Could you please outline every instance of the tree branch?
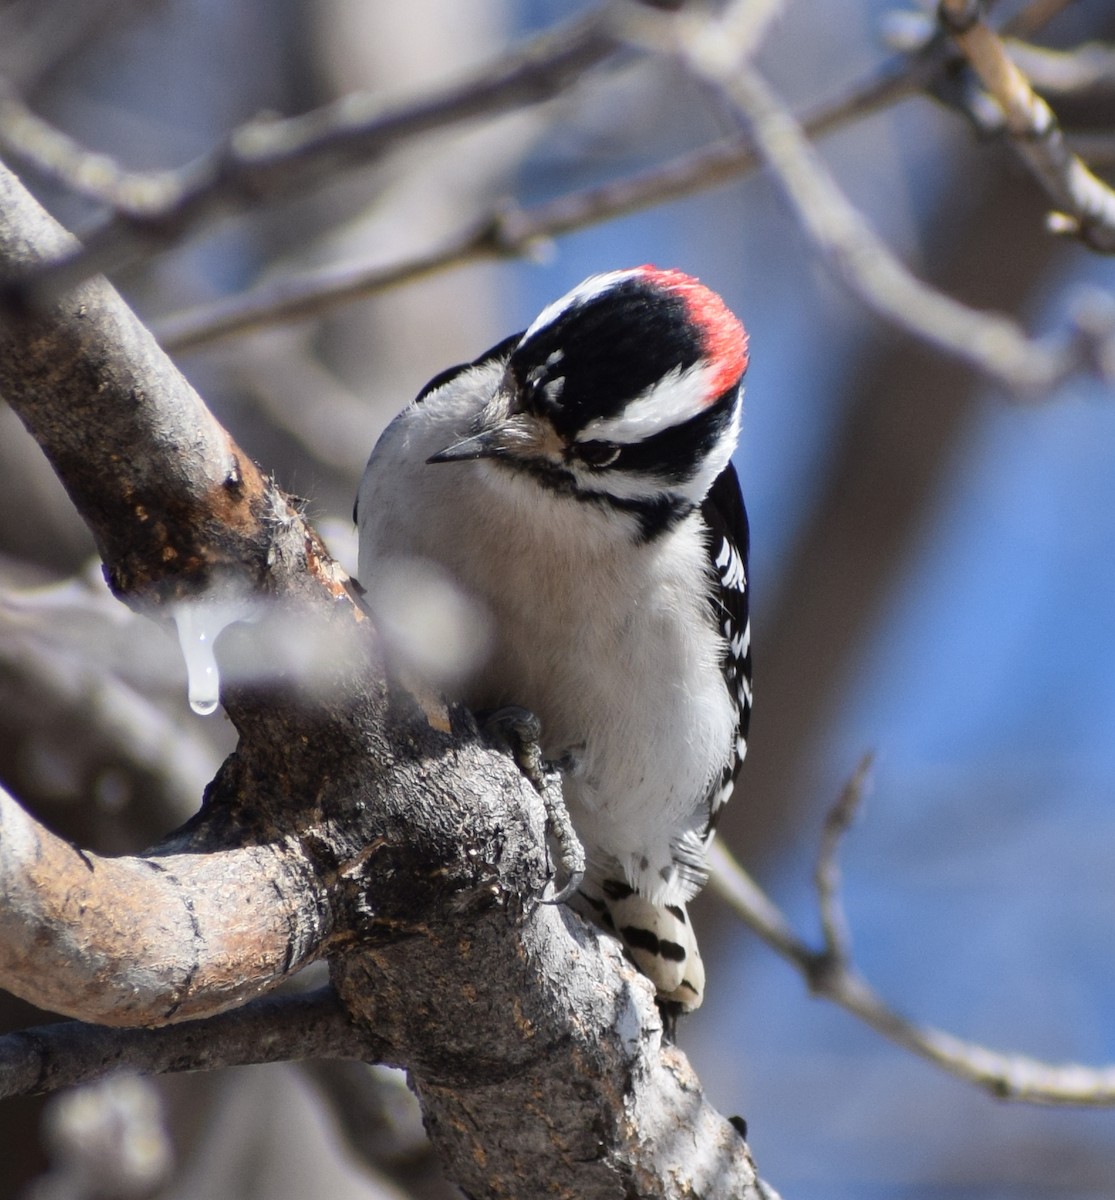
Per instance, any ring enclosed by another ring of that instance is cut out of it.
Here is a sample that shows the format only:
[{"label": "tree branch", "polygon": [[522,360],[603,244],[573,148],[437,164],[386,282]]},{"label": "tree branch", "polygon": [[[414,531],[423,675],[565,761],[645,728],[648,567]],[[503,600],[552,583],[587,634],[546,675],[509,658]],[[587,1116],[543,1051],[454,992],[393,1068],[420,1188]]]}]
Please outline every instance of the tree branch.
[{"label": "tree branch", "polygon": [[154,1029],[112,1028],[73,1021],[25,1029],[0,1037],[0,1098],[43,1093],[92,1081],[119,1070],[158,1074],[314,1058],[353,1058],[372,1062],[379,1052],[374,1039],[356,1030],[332,989],[327,987],[306,994],[263,997],[221,1015]]},{"label": "tree branch", "polygon": [[1003,112],[1011,146],[1061,211],[1051,216],[1051,228],[1063,233],[1074,233],[1092,248],[1105,253],[1115,252],[1115,192],[1095,176],[1068,147],[1052,110],[1033,90],[1021,69],[1012,61],[1001,40],[981,18],[981,0],[940,0],[939,13],[941,22]]},{"label": "tree branch", "polygon": [[[446,238],[441,244],[394,264],[342,264],[278,277],[251,290],[157,320],[152,327],[161,344],[170,352],[190,350],[237,334],[283,322],[319,315],[332,307],[416,281],[438,271],[484,259],[525,257],[548,240],[721,185],[752,172],[761,162],[750,134],[742,133],[643,171],[559,197],[526,210],[505,201],[479,222]],[[916,93],[940,69],[945,57],[937,46],[915,57],[897,57],[802,117],[803,129],[811,136],[821,136]]]},{"label": "tree branch", "polygon": [[1003,39],[1003,46],[1012,61],[1036,89],[1046,95],[1073,96],[1095,89],[1115,89],[1115,48],[1103,43],[1091,42],[1077,46],[1070,50],[1061,51],[1012,39]]},{"label": "tree branch", "polygon": [[[90,280],[39,314],[10,313],[0,323],[0,391],[39,443],[93,533],[115,591],[137,605],[165,603],[204,589],[222,574],[249,592],[260,577],[259,558],[276,524],[299,530],[297,515],[236,446],[130,310],[104,280]],[[7,278],[69,256],[77,244],[28,195],[12,174],[0,170],[0,263]],[[297,542],[284,548],[293,559]]]},{"label": "tree branch", "polygon": [[214,847],[219,853],[192,852],[111,859],[81,851],[48,832],[0,789],[0,981],[6,989],[41,1007],[110,1025],[153,1025],[220,1012],[268,990],[317,955],[327,933],[325,905],[308,868],[280,845]]},{"label": "tree branch", "polygon": [[860,802],[871,760],[865,757],[828,813],[815,877],[824,944],[816,950],[795,932],[787,919],[719,840],[710,850],[711,885],[751,930],[800,971],[812,992],[840,1006],[890,1040],[956,1076],[981,1087],[1000,1098],[1037,1104],[1090,1107],[1115,1107],[1115,1065],[1095,1069],[1078,1064],[1050,1065],[1022,1055],[1000,1053],[934,1028],[913,1023],[890,1008],[856,969],[850,953],[850,942],[840,900],[838,854],[840,843]]},{"label": "tree branch", "polygon": [[804,230],[833,273],[879,316],[995,378],[1017,394],[1043,395],[1079,370],[1101,369],[1103,354],[1086,331],[1078,329],[1075,341],[1055,343],[1031,341],[1015,323],[1002,315],[979,312],[941,293],[914,277],[892,254],[846,198],[809,143],[800,127],[754,68],[732,56],[722,44],[713,55],[678,26],[678,51],[689,70],[728,102],[749,123],[759,150],[796,212]]},{"label": "tree branch", "polygon": [[873,754],[865,755],[828,813],[824,823],[814,876],[826,955],[830,958],[847,959],[850,955],[850,936],[842,902],[839,851],[843,839],[860,809],[873,762]]}]

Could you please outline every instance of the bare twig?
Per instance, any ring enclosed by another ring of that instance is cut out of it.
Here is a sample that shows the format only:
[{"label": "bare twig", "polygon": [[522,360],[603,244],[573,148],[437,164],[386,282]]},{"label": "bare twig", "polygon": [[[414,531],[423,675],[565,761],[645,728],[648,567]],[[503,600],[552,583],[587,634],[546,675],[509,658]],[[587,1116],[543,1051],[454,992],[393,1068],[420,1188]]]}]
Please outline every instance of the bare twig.
[{"label": "bare twig", "polygon": [[[1115,48],[1104,42],[1088,42],[1067,50],[1057,50],[1022,40],[1022,30],[1031,35],[1054,13],[1045,14],[1041,19],[1023,20],[1025,11],[1015,19],[1005,22],[999,33],[1002,46],[1012,62],[1021,70],[1035,90],[1046,95],[1075,95],[1095,89],[1115,88]],[[885,43],[892,48],[907,54],[924,54],[931,46],[951,63],[963,62],[963,56],[948,36],[942,34],[940,21],[929,13],[911,10],[897,10],[885,15],[882,32]],[[999,125],[1006,119],[999,109]],[[1013,30],[1020,36],[1009,36]]]},{"label": "bare twig", "polygon": [[830,814],[822,857],[829,859],[824,886],[819,885],[824,944],[817,950],[796,934],[786,917],[718,840],[710,849],[711,887],[727,902],[748,927],[801,972],[811,991],[840,1006],[892,1041],[954,1075],[979,1086],[1001,1098],[1038,1104],[1089,1107],[1115,1107],[1115,1066],[1092,1068],[1077,1064],[1051,1065],[1025,1056],[1000,1053],[929,1026],[915,1024],[889,1007],[857,970],[847,954],[848,938],[841,919],[838,932],[833,926],[833,911],[840,912],[835,852],[846,821],[862,793],[867,760],[863,760]]},{"label": "bare twig", "polygon": [[581,80],[585,72],[618,50],[608,10],[545,34],[507,53],[467,79],[415,99],[391,100],[355,93],[331,105],[294,118],[253,122],[234,131],[225,144],[191,165],[175,171],[144,174],[121,173],[59,135],[37,142],[44,129],[11,101],[0,113],[0,147],[110,206],[113,214],[77,248],[20,280],[24,299],[41,303],[94,274],[119,265],[144,246],[176,243],[203,221],[319,182],[344,165],[373,162],[405,141],[437,129],[545,101]]},{"label": "bare twig", "polygon": [[138,210],[145,191],[155,191],[156,177],[126,171],[109,155],[91,151],[38,115],[22,100],[11,81],[0,79],[0,150],[13,161],[29,165],[41,176],[57,181],[71,191],[96,203],[121,210]]},{"label": "bare twig", "polygon": [[815,884],[826,952],[833,957],[847,957],[851,951],[847,920],[842,906],[839,860],[839,851],[843,840],[861,806],[873,762],[873,754],[869,753],[864,756],[826,816],[823,828],[815,871]]},{"label": "bare twig", "polygon": [[803,131],[758,73],[745,63],[729,70],[721,56],[710,58],[694,54],[684,38],[679,38],[679,51],[690,70],[728,100],[749,123],[761,153],[797,213],[802,226],[834,273],[870,308],[891,323],[979,369],[1019,395],[1043,395],[1078,370],[1091,369],[1100,358],[1081,345],[1089,337],[1078,329],[1076,341],[1042,342],[1029,339],[1018,325],[1003,315],[977,311],[941,293],[914,276],[895,257],[842,192],[809,143]]},{"label": "bare twig", "polygon": [[97,1079],[114,1070],[128,1070],[150,1074],[215,1069],[220,1067],[315,1058],[357,1058],[372,1062],[379,1053],[373,1039],[356,1030],[330,987],[304,994],[263,997],[219,1016],[155,1029],[120,1029],[71,1021],[30,1028],[0,1037],[0,1097],[44,1093]]},{"label": "bare twig", "polygon": [[278,277],[249,292],[230,296],[200,307],[172,315],[152,323],[153,332],[166,350],[179,353],[249,331],[320,314],[335,306],[366,296],[498,253],[495,221],[486,221],[451,238],[434,248],[392,265],[340,265]]},{"label": "bare twig", "polygon": [[1010,39],[1004,39],[1003,44],[1010,58],[1036,89],[1047,95],[1073,95],[1096,88],[1115,89],[1115,47],[1101,43],[1086,43],[1067,51],[1060,51]]},{"label": "bare twig", "polygon": [[1092,248],[1107,253],[1115,252],[1115,192],[1095,176],[1068,147],[1052,110],[1033,90],[1024,74],[1011,59],[998,35],[981,19],[981,0],[940,0],[939,14],[943,25],[1004,114],[1011,145],[1061,211],[1051,214],[1050,227],[1061,233],[1074,233]]},{"label": "bare twig", "polygon": [[[177,353],[275,323],[315,316],[336,305],[373,295],[452,267],[487,258],[525,256],[550,239],[697,193],[746,175],[761,163],[751,136],[742,133],[634,174],[559,197],[526,210],[504,202],[485,219],[430,249],[401,262],[335,266],[278,277],[250,291],[155,321],[154,330],[164,347]],[[810,136],[821,136],[917,93],[940,69],[946,58],[937,46],[916,57],[896,57],[847,88],[842,94],[815,107],[802,117],[802,127]]]}]

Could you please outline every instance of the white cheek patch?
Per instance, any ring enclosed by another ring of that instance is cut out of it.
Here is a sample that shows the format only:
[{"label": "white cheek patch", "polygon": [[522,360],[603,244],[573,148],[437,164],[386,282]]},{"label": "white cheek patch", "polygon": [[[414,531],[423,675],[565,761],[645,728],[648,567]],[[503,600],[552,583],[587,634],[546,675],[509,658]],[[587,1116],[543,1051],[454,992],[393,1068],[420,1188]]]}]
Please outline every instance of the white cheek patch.
[{"label": "white cheek patch", "polygon": [[717,477],[727,466],[737,442],[740,430],[742,411],[742,387],[737,392],[734,403],[730,426],[726,434],[720,436],[710,452],[706,456],[690,480],[678,489],[680,493],[696,503],[700,503],[708,493]]},{"label": "white cheek patch", "polygon": [[630,402],[616,416],[596,418],[586,424],[576,437],[578,442],[601,440],[623,445],[637,443],[689,420],[703,412],[716,397],[709,394],[710,367],[706,364],[698,363],[686,369],[675,368],[640,396]]}]

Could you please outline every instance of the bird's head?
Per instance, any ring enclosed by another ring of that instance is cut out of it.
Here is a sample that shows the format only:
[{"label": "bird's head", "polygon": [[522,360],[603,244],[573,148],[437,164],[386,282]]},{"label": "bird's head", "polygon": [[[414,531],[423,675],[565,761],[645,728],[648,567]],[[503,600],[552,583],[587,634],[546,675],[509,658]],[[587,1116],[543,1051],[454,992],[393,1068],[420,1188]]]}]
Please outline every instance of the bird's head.
[{"label": "bird's head", "polygon": [[667,527],[698,505],[730,458],[738,433],[741,402],[740,382],[747,365],[747,339],[743,328],[718,295],[684,273],[647,266],[593,276],[546,308],[518,340],[510,340],[502,379],[468,435],[429,458],[432,463],[490,459],[508,469],[533,475],[541,484],[579,500],[609,504],[637,515],[647,536]]}]

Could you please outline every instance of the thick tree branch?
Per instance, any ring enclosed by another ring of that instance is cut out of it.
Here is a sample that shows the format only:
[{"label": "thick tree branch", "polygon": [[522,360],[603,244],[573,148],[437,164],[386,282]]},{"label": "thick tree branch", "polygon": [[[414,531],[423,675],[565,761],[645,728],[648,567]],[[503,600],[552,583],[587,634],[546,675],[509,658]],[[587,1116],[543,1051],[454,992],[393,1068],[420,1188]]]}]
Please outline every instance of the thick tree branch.
[{"label": "thick tree branch", "polygon": [[[297,532],[309,536],[285,501],[232,441],[127,306],[102,279],[83,284],[40,314],[8,313],[0,322],[0,392],[39,442],[94,535],[115,591],[135,604],[160,604],[204,590],[222,575],[226,585],[250,593],[264,572],[260,560],[275,529],[288,526],[292,535],[285,553],[297,560]],[[32,201],[12,174],[0,170],[0,263],[7,278],[72,254],[77,243]]]},{"label": "thick tree branch", "polygon": [[112,859],[81,851],[49,833],[0,789],[0,978],[6,989],[43,1008],[110,1025],[155,1025],[219,1012],[269,990],[316,955],[325,939],[327,914],[308,865],[279,845],[221,846],[213,851]]},{"label": "thick tree branch", "polygon": [[0,1098],[49,1092],[95,1080],[117,1070],[151,1074],[206,1070],[268,1062],[344,1058],[373,1061],[378,1052],[374,1039],[358,1032],[330,987],[305,994],[261,998],[218,1016],[155,1029],[113,1028],[73,1021],[25,1029],[0,1037]]}]

